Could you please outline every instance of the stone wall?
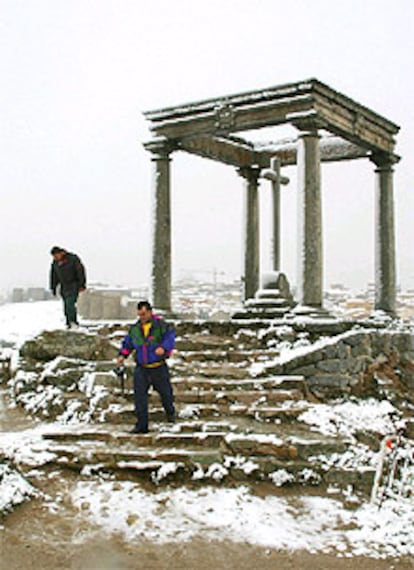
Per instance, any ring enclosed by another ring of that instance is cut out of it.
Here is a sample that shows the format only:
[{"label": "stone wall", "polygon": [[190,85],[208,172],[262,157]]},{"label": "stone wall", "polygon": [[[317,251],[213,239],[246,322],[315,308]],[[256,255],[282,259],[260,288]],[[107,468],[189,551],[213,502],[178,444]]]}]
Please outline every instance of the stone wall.
[{"label": "stone wall", "polygon": [[88,290],[80,294],[78,302],[78,311],[82,318],[94,320],[134,320],[136,317],[136,308],[137,300],[131,299],[129,295],[122,291],[121,292],[92,290]]},{"label": "stone wall", "polygon": [[311,347],[302,349],[299,354],[288,357],[266,368],[266,373],[303,375],[306,379],[309,387],[313,392],[325,396],[342,394],[367,395],[377,394],[381,386],[392,383],[394,388],[414,390],[414,335],[404,332],[380,331],[368,330],[366,331],[352,331],[327,339],[322,339]]}]

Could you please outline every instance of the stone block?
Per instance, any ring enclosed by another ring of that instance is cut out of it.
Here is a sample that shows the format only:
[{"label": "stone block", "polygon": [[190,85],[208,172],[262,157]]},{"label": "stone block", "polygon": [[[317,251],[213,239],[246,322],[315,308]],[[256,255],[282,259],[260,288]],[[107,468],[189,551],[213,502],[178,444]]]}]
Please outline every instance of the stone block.
[{"label": "stone block", "polygon": [[319,387],[338,388],[342,389],[350,386],[350,383],[352,379],[350,376],[341,374],[320,374],[308,378],[308,382],[311,388],[315,387]]},{"label": "stone block", "polygon": [[348,345],[343,341],[341,341],[337,346],[337,353],[339,358],[343,359],[348,358],[351,354],[351,347]]},{"label": "stone block", "polygon": [[119,319],[121,316],[121,295],[103,295],[102,300],[102,318],[108,320]]},{"label": "stone block", "polygon": [[46,299],[46,291],[44,288],[36,287],[32,287],[27,289],[27,291],[26,296],[28,301],[42,301]]},{"label": "stone block", "polygon": [[12,292],[12,302],[14,303],[23,302],[25,298],[24,288],[14,288]]},{"label": "stone block", "polygon": [[405,434],[407,438],[414,440],[414,420],[408,420],[406,423],[406,425]]},{"label": "stone block", "polygon": [[329,345],[323,349],[323,357],[329,359],[334,359],[338,357],[337,346],[338,345]]},{"label": "stone block", "polygon": [[344,362],[339,359],[326,359],[317,363],[317,369],[322,370],[320,371],[331,373],[344,372],[343,367],[343,363]]},{"label": "stone block", "polygon": [[370,343],[369,335],[363,332],[358,332],[351,335],[345,337],[343,340],[344,343],[352,347],[360,346],[361,344],[365,344],[365,342]]},{"label": "stone block", "polygon": [[90,295],[91,295],[88,291],[84,291],[86,292],[83,292],[79,295],[77,304],[77,308],[79,315],[86,319],[90,319]]},{"label": "stone block", "polygon": [[296,369],[293,369],[291,372],[298,375],[302,375],[306,377],[313,376],[311,375],[317,374],[318,370],[317,366],[313,365],[309,365],[307,366],[303,366]]},{"label": "stone block", "polygon": [[287,372],[297,369],[301,367],[314,364],[323,359],[324,355],[322,350],[318,349],[292,359],[291,361],[287,362],[284,366]]},{"label": "stone block", "polygon": [[89,319],[101,319],[103,310],[103,298],[101,294],[95,293],[91,293],[89,300]]},{"label": "stone block", "polygon": [[350,374],[357,374],[361,372],[364,372],[370,361],[371,361],[370,357],[364,356],[359,356],[355,358],[353,358],[348,360],[348,370]]},{"label": "stone block", "polygon": [[110,388],[120,387],[120,381],[118,377],[114,374],[110,372],[98,372],[94,374],[94,385],[102,386]]},{"label": "stone block", "polygon": [[356,357],[364,355],[371,355],[371,347],[368,343],[362,342],[359,344],[351,347],[351,356]]},{"label": "stone block", "polygon": [[136,300],[129,300],[121,302],[120,314],[120,318],[122,319],[134,321],[137,319],[137,304]]}]

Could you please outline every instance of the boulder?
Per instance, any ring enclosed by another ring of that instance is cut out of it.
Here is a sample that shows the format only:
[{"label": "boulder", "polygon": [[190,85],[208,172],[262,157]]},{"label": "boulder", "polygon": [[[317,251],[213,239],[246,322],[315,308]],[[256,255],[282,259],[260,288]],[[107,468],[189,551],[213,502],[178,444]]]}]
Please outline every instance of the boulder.
[{"label": "boulder", "polygon": [[45,331],[35,338],[26,342],[20,349],[20,355],[24,358],[43,362],[52,360],[58,356],[62,356],[70,358],[77,358],[85,360],[109,360],[116,357],[117,350],[108,339],[100,336],[96,334],[92,335],[79,332],[58,330],[54,331]]}]

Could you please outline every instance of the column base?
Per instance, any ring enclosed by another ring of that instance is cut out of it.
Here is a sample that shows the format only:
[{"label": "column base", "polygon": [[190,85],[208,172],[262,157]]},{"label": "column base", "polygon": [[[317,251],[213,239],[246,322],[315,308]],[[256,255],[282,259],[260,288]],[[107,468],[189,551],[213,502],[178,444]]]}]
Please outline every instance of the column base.
[{"label": "column base", "polygon": [[314,319],[322,319],[326,318],[331,319],[336,319],[337,318],[330,314],[327,310],[322,307],[318,307],[310,306],[299,304],[290,311],[286,316],[286,318],[304,317],[308,317]]}]

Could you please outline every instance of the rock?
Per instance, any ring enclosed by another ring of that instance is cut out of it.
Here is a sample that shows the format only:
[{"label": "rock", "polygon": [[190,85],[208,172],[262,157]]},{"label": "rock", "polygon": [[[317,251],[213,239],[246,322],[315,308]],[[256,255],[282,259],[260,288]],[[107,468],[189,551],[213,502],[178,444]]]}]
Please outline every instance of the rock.
[{"label": "rock", "polygon": [[43,376],[42,381],[44,383],[66,388],[78,383],[84,374],[84,370],[80,368],[79,369],[71,368],[72,369],[61,370],[56,374],[48,374]]},{"label": "rock", "polygon": [[48,361],[52,360],[58,356],[64,356],[70,358],[79,358],[85,360],[108,360],[115,357],[117,353],[117,349],[113,346],[109,340],[98,335],[91,335],[78,332],[66,331],[56,330],[58,331],[46,331],[34,339],[26,342],[20,350],[20,355],[25,358],[40,361]]}]

